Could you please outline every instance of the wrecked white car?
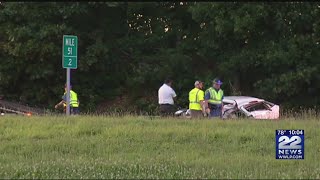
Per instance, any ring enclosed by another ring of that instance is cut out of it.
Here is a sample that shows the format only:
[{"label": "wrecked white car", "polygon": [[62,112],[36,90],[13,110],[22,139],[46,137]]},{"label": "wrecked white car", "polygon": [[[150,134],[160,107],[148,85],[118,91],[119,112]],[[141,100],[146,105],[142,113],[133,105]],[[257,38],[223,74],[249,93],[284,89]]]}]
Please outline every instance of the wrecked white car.
[{"label": "wrecked white car", "polygon": [[[225,96],[223,100],[223,104],[224,104],[222,112],[222,118],[224,119],[245,118],[247,117],[257,119],[278,119],[279,117],[279,106],[273,103],[258,98],[245,96]],[[190,110],[188,109],[181,109],[175,112],[175,116],[186,118],[190,118],[191,117]]]},{"label": "wrecked white car", "polygon": [[280,109],[279,106],[273,103],[258,98],[245,96],[225,96],[223,100],[224,105],[223,108],[222,118],[233,118],[246,117],[250,117],[256,119],[278,119],[279,117],[279,113]]}]

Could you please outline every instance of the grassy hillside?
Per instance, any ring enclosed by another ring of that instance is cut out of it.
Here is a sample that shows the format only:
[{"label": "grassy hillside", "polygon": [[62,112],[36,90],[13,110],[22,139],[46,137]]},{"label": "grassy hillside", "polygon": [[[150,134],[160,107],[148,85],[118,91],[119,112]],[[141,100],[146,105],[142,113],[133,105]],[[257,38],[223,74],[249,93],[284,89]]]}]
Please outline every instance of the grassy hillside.
[{"label": "grassy hillside", "polygon": [[[305,119],[285,119],[278,121],[266,121],[244,120],[223,121],[219,120],[209,121],[170,119],[152,119],[144,117],[92,117],[88,116],[68,117],[12,117],[0,116],[0,178],[72,178],[76,179],[83,178],[164,178],[169,179],[184,178],[240,178],[244,179],[253,178],[297,178],[320,179],[319,155],[320,151],[320,121],[315,118]],[[275,133],[275,129],[305,129],[305,160],[275,160]]]}]

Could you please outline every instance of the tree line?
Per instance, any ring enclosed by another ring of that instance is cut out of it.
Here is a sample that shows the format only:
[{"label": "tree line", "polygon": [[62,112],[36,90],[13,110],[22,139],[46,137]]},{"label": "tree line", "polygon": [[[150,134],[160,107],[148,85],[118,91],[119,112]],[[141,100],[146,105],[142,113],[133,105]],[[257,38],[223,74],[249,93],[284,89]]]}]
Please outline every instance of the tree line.
[{"label": "tree line", "polygon": [[313,107],[320,103],[320,91],[319,56],[320,2],[258,2],[254,3],[234,2],[82,2],[75,3],[66,2],[0,2],[0,92],[6,99],[18,101],[31,105],[51,109],[61,98],[67,73],[62,67],[62,36],[66,34],[78,36],[78,69],[71,71],[71,82],[80,99],[82,112],[111,111],[157,112],[157,92],[166,77],[172,77],[174,81],[174,88],[178,95],[177,104],[185,108],[188,104],[188,93],[193,87],[194,81],[199,79],[205,82],[206,89],[211,85],[211,80],[217,76],[225,82],[222,87],[227,95],[243,95],[260,97],[279,104],[284,108]]}]

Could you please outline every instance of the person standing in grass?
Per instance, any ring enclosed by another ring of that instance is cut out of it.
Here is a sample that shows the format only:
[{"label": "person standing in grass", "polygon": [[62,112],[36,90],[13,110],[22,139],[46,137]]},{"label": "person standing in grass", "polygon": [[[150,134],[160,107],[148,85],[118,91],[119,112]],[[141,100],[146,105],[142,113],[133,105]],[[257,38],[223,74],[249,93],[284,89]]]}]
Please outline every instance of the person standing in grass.
[{"label": "person standing in grass", "polygon": [[171,78],[167,78],[162,86],[159,88],[158,93],[158,100],[160,111],[160,115],[163,116],[171,116],[173,115],[175,111],[174,102],[174,97],[175,99],[177,95],[176,94],[172,87],[173,81]]},{"label": "person standing in grass", "polygon": [[216,78],[213,81],[213,86],[206,90],[205,94],[206,106],[206,112],[208,109],[209,115],[209,117],[222,117],[222,112],[223,104],[222,99],[223,101],[224,94],[223,90],[221,88],[222,83],[220,79]]},{"label": "person standing in grass", "polygon": [[203,117],[203,113],[204,111],[203,107],[204,101],[204,91],[202,90],[203,88],[203,82],[199,81],[196,81],[194,84],[195,88],[190,91],[189,94],[189,108],[191,112],[191,118],[199,118]]},{"label": "person standing in grass", "polygon": [[[77,93],[72,90],[71,87],[72,89],[71,83],[70,86],[70,114],[71,114],[75,115],[80,113],[79,106],[80,103],[78,99]],[[63,97],[62,95],[62,100],[57,104],[55,105],[55,109],[56,109],[62,106],[63,106],[65,111],[66,106],[66,101],[67,101],[66,97],[67,93],[67,87],[65,84],[65,91]]]}]

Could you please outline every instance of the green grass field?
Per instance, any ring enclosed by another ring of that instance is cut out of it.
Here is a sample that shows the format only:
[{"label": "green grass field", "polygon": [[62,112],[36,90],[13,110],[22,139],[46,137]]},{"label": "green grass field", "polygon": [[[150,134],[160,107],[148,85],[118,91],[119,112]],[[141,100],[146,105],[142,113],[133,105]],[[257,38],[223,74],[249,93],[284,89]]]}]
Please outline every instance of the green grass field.
[{"label": "green grass field", "polygon": [[[301,119],[284,119],[279,121],[237,120],[228,121],[212,120],[153,119],[145,117],[95,117],[89,116],[67,117],[38,117],[0,116],[0,178],[39,178],[43,179],[48,178],[71,178],[75,179],[84,178],[96,179],[107,178],[160,178],[164,179],[209,178],[239,178],[246,179],[269,178],[286,179],[291,178],[320,179],[320,120],[315,118]],[[275,129],[305,129],[305,160],[275,160]]]}]

